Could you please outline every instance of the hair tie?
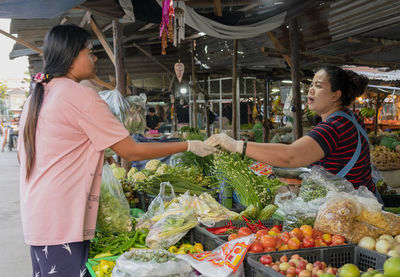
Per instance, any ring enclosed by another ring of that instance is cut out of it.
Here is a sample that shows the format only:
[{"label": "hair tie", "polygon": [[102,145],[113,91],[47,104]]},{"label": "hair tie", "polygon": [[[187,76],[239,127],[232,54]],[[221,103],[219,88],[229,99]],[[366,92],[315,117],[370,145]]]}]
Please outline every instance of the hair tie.
[{"label": "hair tie", "polygon": [[32,81],[34,81],[36,83],[46,83],[48,82],[50,78],[49,74],[44,74],[40,72],[36,74],[37,75],[32,76]]}]

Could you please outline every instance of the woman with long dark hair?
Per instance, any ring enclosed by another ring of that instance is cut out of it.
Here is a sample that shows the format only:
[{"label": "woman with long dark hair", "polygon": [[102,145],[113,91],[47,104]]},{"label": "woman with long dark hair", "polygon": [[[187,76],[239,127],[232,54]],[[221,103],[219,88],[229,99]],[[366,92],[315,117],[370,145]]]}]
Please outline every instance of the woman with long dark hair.
[{"label": "woman with long dark hair", "polygon": [[25,242],[30,246],[33,270],[33,276],[89,276],[85,266],[88,254],[89,240],[94,237],[104,156],[104,149],[109,147],[127,161],[144,160],[166,156],[183,151],[191,151],[198,155],[203,156],[214,153],[214,148],[199,141],[168,143],[135,143],[126,130],[110,111],[106,104],[94,90],[79,84],[80,80],[91,79],[95,76],[95,64],[97,57],[93,55],[89,32],[81,28],[73,25],[60,25],[52,28],[46,36],[44,43],[44,70],[33,78],[36,84],[24,107],[20,122],[20,134],[18,142],[18,154],[20,161],[20,186],[21,212]]},{"label": "woman with long dark hair", "polygon": [[355,98],[363,94],[368,83],[368,79],[351,71],[334,66],[323,66],[315,74],[308,93],[308,108],[321,116],[322,120],[317,126],[304,136],[289,145],[270,143],[261,143],[237,141],[224,134],[213,135],[206,142],[214,146],[219,145],[230,151],[242,153],[254,159],[264,162],[273,166],[293,168],[313,164],[322,166],[328,171],[350,181],[354,187],[365,186],[381,200],[371,176],[370,155],[368,140],[362,120],[347,107],[353,102]]}]

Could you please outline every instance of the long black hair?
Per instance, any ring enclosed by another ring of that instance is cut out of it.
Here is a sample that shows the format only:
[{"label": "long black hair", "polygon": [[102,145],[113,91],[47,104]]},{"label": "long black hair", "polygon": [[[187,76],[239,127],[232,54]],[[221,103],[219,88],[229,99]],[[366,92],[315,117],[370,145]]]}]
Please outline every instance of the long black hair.
[{"label": "long black hair", "polygon": [[341,95],[340,99],[343,106],[348,106],[353,102],[355,98],[363,94],[368,83],[368,78],[364,76],[358,74],[350,70],[345,70],[339,67],[331,65],[327,65],[320,68],[316,71],[323,70],[327,73],[331,88],[333,92],[340,90],[341,91]]},{"label": "long black hair", "polygon": [[74,25],[65,24],[67,25],[59,25],[54,27],[46,34],[44,42],[43,68],[43,72],[46,76],[45,81],[36,83],[30,96],[29,109],[27,118],[23,132],[24,136],[24,143],[26,155],[26,179],[28,179],[32,170],[36,154],[35,143],[36,131],[39,114],[43,100],[44,92],[44,83],[50,82],[52,78],[65,76],[68,72],[74,60],[78,55],[80,51],[86,47],[90,41],[90,33],[84,29]]}]

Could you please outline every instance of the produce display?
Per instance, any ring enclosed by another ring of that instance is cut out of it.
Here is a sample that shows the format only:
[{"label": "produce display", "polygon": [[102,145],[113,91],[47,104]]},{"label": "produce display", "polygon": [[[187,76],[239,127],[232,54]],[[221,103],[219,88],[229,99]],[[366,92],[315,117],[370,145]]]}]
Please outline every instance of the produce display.
[{"label": "produce display", "polygon": [[345,244],[345,237],[338,235],[332,235],[328,233],[324,234],[314,229],[309,225],[304,225],[299,228],[295,228],[289,232],[282,232],[281,226],[275,225],[270,229],[260,225],[231,229],[231,233],[228,238],[228,241],[232,240],[255,233],[256,238],[249,250],[249,252],[257,253],[264,252],[270,252],[288,250],[293,250],[305,248],[332,246],[341,245]]},{"label": "produce display", "polygon": [[374,250],[382,254],[384,254],[390,256],[400,257],[400,235],[393,237],[391,235],[385,234],[383,235],[382,235],[376,240],[372,238],[367,236],[362,238],[358,243],[358,246],[371,250]]},{"label": "produce display", "polygon": [[[262,255],[259,261],[264,265],[269,267],[285,276],[290,277],[309,277],[313,276],[330,277],[335,277],[338,269],[329,265],[322,261],[316,261],[312,264],[298,254],[294,254],[289,257],[285,255],[281,256],[279,260],[273,261],[271,255]],[[352,266],[345,265],[343,270],[351,270],[347,268]]]},{"label": "produce display", "polygon": [[104,234],[100,233],[96,233],[96,236],[91,242],[89,250],[89,258],[95,258],[107,256],[112,256],[121,254],[127,251],[131,248],[146,248],[145,241],[149,230],[145,229],[137,229],[136,231],[128,232],[124,232],[111,234],[111,233]]},{"label": "produce display", "polygon": [[96,277],[107,277],[112,275],[112,271],[115,266],[115,261],[113,260],[99,259],[101,260],[96,260],[96,264],[92,266],[92,269]]},{"label": "produce display", "polygon": [[171,253],[179,255],[187,254],[191,254],[202,253],[204,250],[204,248],[202,244],[200,243],[196,243],[193,245],[187,243],[183,243],[179,245],[175,245],[168,248],[168,251]]},{"label": "produce display", "polygon": [[260,209],[270,204],[277,190],[283,183],[276,179],[272,179],[254,174],[249,168],[253,161],[246,159],[242,159],[240,155],[236,153],[229,154],[225,152],[214,156],[214,175],[222,182],[227,182],[236,192],[242,204],[247,207],[253,205]]},{"label": "produce display", "polygon": [[379,145],[377,146],[372,146],[371,149],[371,157],[372,161],[377,168],[377,169],[382,170],[387,170],[396,169],[400,168],[400,153],[390,149],[388,147]]}]

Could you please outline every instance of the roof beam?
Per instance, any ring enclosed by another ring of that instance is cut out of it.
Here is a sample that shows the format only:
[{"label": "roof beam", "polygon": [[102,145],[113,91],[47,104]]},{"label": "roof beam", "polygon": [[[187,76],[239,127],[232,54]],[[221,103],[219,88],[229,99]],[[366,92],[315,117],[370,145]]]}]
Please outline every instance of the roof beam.
[{"label": "roof beam", "polygon": [[90,12],[89,11],[85,13],[81,20],[79,24],[80,27],[82,28],[88,23],[90,15]]},{"label": "roof beam", "polygon": [[396,41],[389,44],[379,46],[375,47],[351,52],[339,55],[340,56],[360,56],[365,54],[381,52],[388,50],[392,48],[396,48],[400,47],[400,41]]},{"label": "roof beam", "polygon": [[69,19],[67,16],[64,16],[60,22],[60,25],[62,25],[66,23]]},{"label": "roof beam", "polygon": [[112,22],[108,24],[102,28],[101,29],[101,30],[103,33],[107,31],[112,28],[113,24]]},{"label": "roof beam", "polygon": [[114,66],[115,66],[115,57],[111,47],[105,36],[101,31],[95,21],[91,15],[89,17],[89,23],[93,31],[96,35],[100,42],[104,48],[107,54],[111,60]]},{"label": "roof beam", "polygon": [[151,53],[150,53],[144,49],[139,45],[136,43],[131,44],[134,46],[140,51],[144,54],[154,62],[159,65],[169,73],[173,75],[174,76],[175,74],[168,68],[160,62],[154,57],[153,57]]},{"label": "roof beam", "polygon": [[43,50],[42,50],[31,44],[25,41],[10,34],[0,29],[0,34],[4,34],[3,35],[14,40],[18,43],[25,46],[26,47],[31,49],[35,51],[40,54],[43,54]]},{"label": "roof beam", "polygon": [[[385,67],[396,68],[394,69],[400,68],[400,63],[388,62],[384,62],[365,60],[350,57],[346,56],[330,56],[317,54],[304,51],[300,51],[300,55],[304,58],[321,60],[328,63],[343,64],[363,65],[375,67]],[[290,54],[289,50],[285,49],[274,49],[262,47],[262,52],[264,52],[266,56],[278,57],[284,54]]]}]

